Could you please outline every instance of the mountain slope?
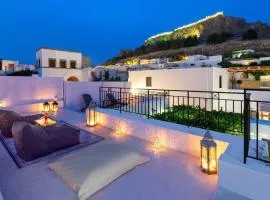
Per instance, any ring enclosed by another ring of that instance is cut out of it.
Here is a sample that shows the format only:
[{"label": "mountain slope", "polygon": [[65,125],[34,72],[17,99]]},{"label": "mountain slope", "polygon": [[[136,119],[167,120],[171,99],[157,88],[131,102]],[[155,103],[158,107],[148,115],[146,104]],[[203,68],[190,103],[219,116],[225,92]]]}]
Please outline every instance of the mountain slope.
[{"label": "mountain slope", "polygon": [[217,13],[196,22],[178,28],[170,32],[162,33],[151,37],[146,40],[145,43],[148,44],[154,43],[160,41],[164,41],[178,39],[186,38],[190,36],[196,36],[202,40],[212,34],[216,33],[221,34],[219,33],[227,32],[231,33],[235,37],[240,37],[246,32],[250,29],[253,29],[257,31],[258,37],[259,39],[263,39],[270,38],[270,26],[261,22],[249,23],[243,19],[234,17],[229,17],[224,15],[222,11]]}]

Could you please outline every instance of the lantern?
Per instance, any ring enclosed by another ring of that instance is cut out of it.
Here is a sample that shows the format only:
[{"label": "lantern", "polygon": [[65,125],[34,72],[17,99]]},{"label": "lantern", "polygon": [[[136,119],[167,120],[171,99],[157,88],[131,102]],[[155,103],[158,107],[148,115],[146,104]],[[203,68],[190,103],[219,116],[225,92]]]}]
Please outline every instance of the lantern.
[{"label": "lantern", "polygon": [[86,125],[92,127],[94,127],[97,123],[97,117],[96,108],[95,104],[90,104],[86,110]]},{"label": "lantern", "polygon": [[50,104],[48,102],[44,102],[43,105],[43,112],[47,113],[48,112],[50,111]]},{"label": "lantern", "polygon": [[123,133],[120,126],[120,122],[118,120],[116,124],[115,134],[118,136],[122,136],[123,134]]},{"label": "lantern", "polygon": [[201,141],[200,143],[201,145],[201,167],[202,171],[208,174],[216,174],[217,172],[217,147],[216,143],[213,139],[212,135],[210,133],[208,129],[204,137]]},{"label": "lantern", "polygon": [[53,103],[51,105],[51,111],[53,112],[57,112],[59,108],[58,103],[57,101],[53,101]]}]

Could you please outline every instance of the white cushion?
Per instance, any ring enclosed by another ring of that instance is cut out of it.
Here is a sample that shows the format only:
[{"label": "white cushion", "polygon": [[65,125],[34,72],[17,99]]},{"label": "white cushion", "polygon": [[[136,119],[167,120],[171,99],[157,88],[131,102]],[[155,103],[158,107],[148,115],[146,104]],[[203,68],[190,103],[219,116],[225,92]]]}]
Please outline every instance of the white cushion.
[{"label": "white cushion", "polygon": [[79,151],[68,155],[61,158],[54,162],[49,164],[49,168],[53,170],[57,175],[77,193],[80,200],[84,200],[87,199],[96,192],[112,182],[119,177],[137,166],[147,162],[149,159],[132,149],[131,148],[108,141],[104,141],[97,144],[90,146]]}]

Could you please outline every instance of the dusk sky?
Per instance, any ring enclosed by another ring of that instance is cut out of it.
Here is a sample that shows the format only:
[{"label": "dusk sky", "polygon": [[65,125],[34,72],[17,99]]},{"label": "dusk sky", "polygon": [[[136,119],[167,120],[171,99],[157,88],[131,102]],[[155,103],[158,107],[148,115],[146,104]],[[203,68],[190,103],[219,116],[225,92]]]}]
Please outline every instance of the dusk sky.
[{"label": "dusk sky", "polygon": [[150,36],[162,32],[169,31],[180,26],[200,19],[208,15],[212,15],[218,11],[224,11],[225,15],[245,18],[248,21],[261,21],[270,24],[270,16],[269,12],[270,4],[270,0],[259,0],[255,1],[243,0],[188,0],[188,1],[176,0],[75,0],[1,0],[0,25],[1,23],[0,42],[0,58],[7,59],[14,59],[26,64],[35,64],[35,50],[40,47],[48,47],[74,50],[78,50],[91,57],[92,63],[98,64],[117,54],[121,49],[128,48],[132,49],[143,44],[144,40]]}]

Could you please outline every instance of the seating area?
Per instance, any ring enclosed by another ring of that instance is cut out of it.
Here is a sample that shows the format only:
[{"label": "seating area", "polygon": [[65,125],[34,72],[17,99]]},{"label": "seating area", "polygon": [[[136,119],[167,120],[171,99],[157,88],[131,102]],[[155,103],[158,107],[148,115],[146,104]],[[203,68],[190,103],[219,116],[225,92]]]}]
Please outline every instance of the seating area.
[{"label": "seating area", "polygon": [[[243,141],[242,137],[224,135],[218,132],[210,131],[216,143],[216,161],[208,164],[215,164],[218,174],[209,174],[202,172],[202,147],[201,142],[204,137],[206,130],[157,120],[133,113],[128,113],[124,111],[126,107],[136,103],[137,99],[127,101],[111,91],[103,96],[98,85],[92,82],[72,83],[67,83],[57,78],[11,78],[7,78],[0,78],[0,84],[10,80],[10,85],[6,88],[1,84],[0,97],[1,105],[0,110],[0,195],[0,200],[27,200],[31,199],[48,200],[74,200],[79,199],[83,200],[138,199],[144,200],[153,199],[159,200],[168,199],[172,200],[185,199],[205,200],[210,199],[220,200],[233,198],[238,199],[248,199],[245,197],[264,196],[268,191],[267,184],[262,188],[260,193],[249,190],[245,195],[243,181],[250,186],[255,186],[250,180],[256,180],[258,167],[242,164],[243,154],[242,150]],[[269,172],[264,168],[264,173],[257,182],[266,179]],[[118,83],[107,83],[103,85],[113,85],[119,87]],[[236,170],[239,178],[230,175]]]},{"label": "seating area", "polygon": [[[54,116],[57,121],[62,121],[79,129],[99,136],[110,142],[111,147],[101,146],[97,143],[98,146],[96,154],[91,154],[95,145],[92,145],[73,152],[64,154],[54,159],[44,160],[25,167],[21,169],[16,166],[4,147],[0,144],[0,157],[1,161],[0,176],[0,187],[2,191],[4,199],[14,199],[25,200],[30,198],[35,199],[65,199],[69,200],[78,199],[91,199],[104,200],[113,198],[116,199],[170,199],[210,199],[214,197],[217,189],[217,176],[211,176],[201,173],[199,166],[199,159],[195,157],[178,152],[169,149],[157,155],[149,148],[152,144],[132,136],[127,136],[123,138],[118,138],[114,136],[113,130],[100,126],[93,128],[85,126],[85,115],[71,110],[62,109]],[[95,156],[102,152],[100,149],[113,148],[119,147],[125,150],[115,150],[116,154],[112,154],[113,151],[108,150],[104,151],[101,157],[103,164],[97,165],[99,169],[106,170],[99,174],[93,174],[89,176],[101,181],[99,185],[104,185],[102,188],[91,185],[91,179],[83,181],[88,184],[81,184],[81,189],[69,187],[76,182],[67,182],[67,176],[74,177],[68,180],[83,180],[79,177],[85,177],[86,169],[95,169],[94,163],[100,163],[100,161],[94,162]],[[135,155],[132,151],[137,152],[147,158],[148,162],[139,166],[135,167],[139,163],[135,162],[131,155]],[[116,158],[109,164],[104,157],[110,151],[109,158]],[[20,129],[20,126],[25,127],[25,121],[15,124],[16,129]],[[130,154],[123,153],[121,157],[120,151],[127,152],[126,147],[131,150]],[[68,170],[62,167],[72,167],[74,171]],[[122,172],[118,170],[120,166],[126,168]],[[27,128],[23,130],[31,129],[33,125],[27,125]],[[102,181],[106,173],[108,177]],[[78,166],[74,165],[77,163],[82,163]],[[124,163],[126,163],[128,168],[124,167]],[[134,169],[131,171],[127,172],[127,169]],[[32,115],[37,113],[30,113],[27,115]],[[80,176],[78,172],[84,172]],[[107,180],[111,180],[109,186]],[[71,161],[76,158],[76,162]],[[64,174],[59,174],[59,170]],[[87,152],[84,157],[84,151]],[[103,167],[109,167],[107,170]],[[198,192],[194,193],[195,189]],[[91,194],[90,197],[86,194]]]}]

